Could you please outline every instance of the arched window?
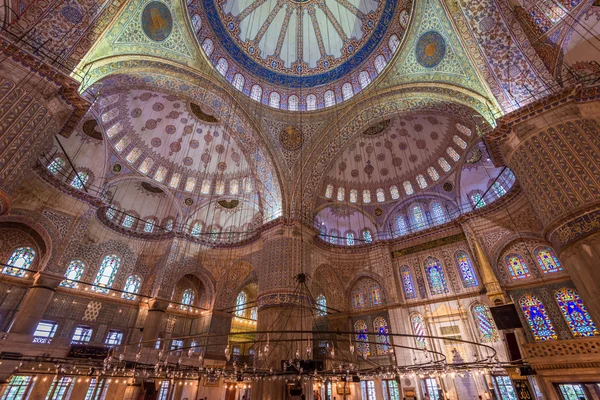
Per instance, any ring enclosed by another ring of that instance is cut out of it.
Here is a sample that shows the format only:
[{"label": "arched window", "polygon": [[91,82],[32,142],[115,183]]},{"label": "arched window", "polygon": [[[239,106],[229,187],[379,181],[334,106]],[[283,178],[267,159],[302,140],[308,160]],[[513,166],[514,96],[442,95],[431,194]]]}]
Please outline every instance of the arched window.
[{"label": "arched window", "polygon": [[472,132],[470,129],[463,125],[459,123],[456,123],[456,127],[459,132],[467,136],[471,136]]},{"label": "arched window", "polygon": [[414,286],[411,270],[409,266],[405,265],[400,268],[400,272],[405,298],[408,299],[416,298],[416,292]]},{"label": "arched window", "polygon": [[131,141],[129,137],[128,138],[127,136],[120,139],[115,146],[116,150],[120,152],[127,148]]},{"label": "arched window", "polygon": [[371,231],[367,229],[366,229],[362,231],[363,240],[367,243],[372,243],[373,240]]},{"label": "arched window", "polygon": [[27,272],[26,270],[31,267],[35,257],[35,251],[30,247],[22,247],[15,249],[11,256],[7,262],[7,266],[4,267],[2,273],[5,274],[19,277],[23,277]]},{"label": "arched window", "polygon": [[215,192],[217,195],[221,195],[224,194],[225,190],[225,182],[221,180],[216,181]]},{"label": "arched window", "polygon": [[335,95],[333,91],[329,90],[325,92],[324,97],[324,101],[325,107],[329,107],[335,105]]},{"label": "arched window", "polygon": [[481,303],[477,303],[472,307],[473,317],[478,329],[480,342],[485,343],[490,343],[498,341],[499,339],[498,331],[497,330],[490,311],[487,305]]},{"label": "arched window", "polygon": [[349,246],[351,246],[355,244],[355,236],[353,232],[349,231],[346,234],[346,244]]},{"label": "arched window", "polygon": [[420,349],[424,349],[428,348],[428,344],[426,336],[426,328],[423,319],[421,315],[416,313],[411,316],[411,323],[415,337],[416,347]]},{"label": "arched window", "polygon": [[128,228],[132,228],[135,221],[133,216],[129,215],[125,215],[122,222],[122,226]]},{"label": "arched window", "polygon": [[235,315],[238,317],[245,317],[246,311],[246,307],[247,297],[245,292],[241,291],[238,295],[236,299],[236,304]]},{"label": "arched window", "polygon": [[132,275],[127,278],[124,288],[124,293],[122,293],[122,298],[128,300],[135,300],[141,285],[141,278],[137,275]]},{"label": "arched window", "polygon": [[200,235],[203,229],[203,226],[201,222],[195,222],[192,227],[191,234],[191,235],[196,237]]},{"label": "arched window", "polygon": [[600,333],[577,292],[575,290],[567,288],[563,288],[555,292],[555,297],[559,307],[571,332],[575,338],[583,337],[598,336]]},{"label": "arched window", "polygon": [[203,41],[202,47],[207,57],[210,57],[211,56],[214,49],[214,45],[211,39],[208,38]]},{"label": "arched window", "polygon": [[431,166],[429,167],[428,167],[427,171],[429,175],[433,181],[437,181],[439,178],[440,177],[439,174],[436,169],[432,166]]},{"label": "arched window", "polygon": [[89,176],[87,172],[83,171],[84,172],[79,172],[74,176],[72,181],[70,185],[74,188],[77,189],[83,189],[89,178]]},{"label": "arched window", "polygon": [[155,223],[155,221],[153,220],[147,220],[145,223],[144,228],[144,232],[148,233],[152,233],[154,229]]},{"label": "arched window", "polygon": [[421,229],[425,227],[425,217],[422,209],[420,204],[413,204],[410,208],[410,214],[412,218],[412,223],[414,228],[417,229]]},{"label": "arched window", "polygon": [[330,243],[333,244],[338,244],[338,239],[340,235],[340,233],[338,230],[334,229],[332,229],[329,234],[330,236]]},{"label": "arched window", "polygon": [[397,231],[398,235],[404,235],[408,233],[408,227],[405,219],[403,215],[397,215],[396,218],[396,223]]},{"label": "arched window", "polygon": [[413,194],[414,192],[413,186],[412,185],[410,181],[405,181],[403,184],[404,189],[406,194],[409,195]]},{"label": "arched window", "polygon": [[510,274],[513,280],[523,279],[531,277],[531,275],[525,262],[522,256],[518,254],[513,253],[506,256],[505,260]]},{"label": "arched window", "polygon": [[196,184],[196,178],[194,177],[188,177],[186,181],[185,187],[185,191],[191,192],[194,191]]},{"label": "arched window", "polygon": [[381,290],[378,284],[376,283],[375,283],[370,286],[370,301],[371,305],[377,305],[382,304]]},{"label": "arched window", "polygon": [[325,296],[323,294],[319,294],[316,299],[316,303],[317,315],[320,316],[325,316],[327,313],[327,305]]},{"label": "arched window", "polygon": [[116,255],[107,255],[101,263],[100,268],[95,278],[93,290],[102,293],[107,293],[109,292],[108,288],[112,287],[115,278],[119,267],[121,262],[120,258]]},{"label": "arched window", "polygon": [[358,191],[355,189],[351,189],[350,192],[350,199],[349,199],[351,203],[356,203],[358,198]]},{"label": "arched window", "polygon": [[438,163],[442,169],[446,172],[450,171],[451,167],[445,158],[441,157],[438,159]]},{"label": "arched window", "polygon": [[392,34],[389,39],[389,43],[388,44],[389,48],[393,54],[396,51],[400,43],[399,37],[394,34]]},{"label": "arched window", "polygon": [[117,122],[109,128],[106,132],[106,133],[109,138],[113,138],[115,136],[121,131],[122,127],[122,126],[121,122]]},{"label": "arched window", "polygon": [[328,198],[332,198],[333,194],[333,189],[334,189],[333,185],[329,184],[326,186],[325,197]]},{"label": "arched window", "polygon": [[386,61],[383,55],[380,55],[376,57],[374,62],[375,68],[378,74],[379,74],[382,72],[385,67],[386,63]]},{"label": "arched window", "polygon": [[210,237],[211,241],[215,242],[216,241],[219,239],[220,228],[218,226],[215,226],[211,227],[211,231]]},{"label": "arched window", "polygon": [[168,171],[168,170],[164,165],[163,167],[162,165],[158,167],[154,176],[154,180],[161,182],[163,181]]},{"label": "arched window", "polygon": [[365,295],[363,290],[359,287],[358,287],[353,290],[352,300],[354,309],[355,308],[364,308],[366,304],[365,301]]},{"label": "arched window", "polygon": [[199,15],[198,14],[194,14],[192,18],[192,22],[194,30],[197,33],[201,28],[201,19]]},{"label": "arched window", "polygon": [[428,257],[425,261],[424,265],[428,283],[431,293],[435,295],[440,294],[447,293],[448,291],[443,269],[439,260],[433,257]]},{"label": "arched window", "polygon": [[220,58],[217,63],[217,67],[216,65],[217,70],[221,75],[226,76],[228,69],[228,62],[224,58]]},{"label": "arched window", "polygon": [[395,200],[399,198],[400,196],[400,194],[397,186],[394,185],[390,187],[390,194],[393,200]]},{"label": "arched window", "polygon": [[359,75],[358,79],[362,89],[364,89],[371,83],[371,79],[369,73],[366,71],[361,71],[359,74]]},{"label": "arched window", "polygon": [[342,91],[343,99],[346,100],[350,99],[353,95],[353,87],[351,83],[347,82],[342,87]]},{"label": "arched window", "polygon": [[519,304],[527,321],[531,331],[536,341],[554,340],[558,338],[552,323],[547,314],[544,304],[535,296],[529,294],[525,294],[519,299]]},{"label": "arched window", "polygon": [[550,247],[537,247],[534,251],[538,264],[543,272],[544,273],[549,273],[556,272],[564,270],[563,269],[560,262],[553,251]]},{"label": "arched window", "polygon": [[455,161],[458,161],[460,158],[459,154],[451,147],[448,147],[446,151],[449,156]]},{"label": "arched window", "polygon": [[506,190],[502,185],[500,182],[494,182],[494,185],[493,183],[492,188],[497,197],[500,197],[506,194]]},{"label": "arched window", "polygon": [[230,194],[235,195],[237,195],[239,191],[239,184],[238,180],[234,179],[232,179],[229,184],[229,190]]},{"label": "arched window", "polygon": [[463,149],[466,149],[467,145],[467,144],[463,139],[456,135],[454,135],[453,138],[454,143]]},{"label": "arched window", "polygon": [[245,82],[245,80],[244,76],[238,73],[235,75],[232,83],[235,88],[240,91],[243,91],[243,87]]},{"label": "arched window", "polygon": [[269,106],[273,107],[274,108],[279,108],[280,106],[280,97],[279,93],[275,92],[271,92],[269,98]]},{"label": "arched window", "polygon": [[486,205],[485,201],[483,198],[481,193],[479,192],[475,192],[471,194],[471,200],[475,209],[480,208]]},{"label": "arched window", "polygon": [[293,111],[297,111],[298,109],[299,101],[297,96],[295,95],[291,95],[288,99],[288,110]]},{"label": "arched window", "polygon": [[345,197],[345,189],[343,187],[339,187],[337,191],[337,201],[344,201]]},{"label": "arched window", "polygon": [[149,172],[151,168],[154,163],[153,159],[149,157],[146,157],[140,166],[139,169],[143,174],[145,174]]},{"label": "arched window", "polygon": [[378,188],[376,191],[376,197],[378,202],[384,202],[385,200],[385,194],[383,189],[382,188]]},{"label": "arched window", "polygon": [[257,319],[257,306],[253,306],[250,310],[250,319],[256,321]]},{"label": "arched window", "polygon": [[364,189],[362,195],[363,193],[363,203],[367,203],[367,204],[371,202],[371,194],[370,190],[366,189]]},{"label": "arched window", "polygon": [[83,262],[78,260],[74,260],[70,262],[68,267],[65,273],[65,277],[66,279],[62,281],[60,285],[64,287],[73,288],[78,287],[78,282],[81,278],[85,267]]},{"label": "arched window", "polygon": [[311,111],[316,109],[316,105],[317,101],[316,96],[313,94],[311,94],[306,97],[306,107],[307,111]]},{"label": "arched window", "polygon": [[49,164],[47,168],[49,172],[53,174],[57,174],[59,172],[64,168],[65,164],[65,160],[61,157],[57,157]]},{"label": "arched window", "polygon": [[[211,183],[210,179],[205,179],[202,181],[201,192],[203,194],[209,194],[211,189]],[[187,188],[187,184],[186,182],[186,186]]]},{"label": "arched window", "polygon": [[390,345],[389,340],[389,331],[387,321],[383,317],[379,316],[373,322],[374,330],[376,334],[377,350],[377,354],[380,355],[388,354]]},{"label": "arched window", "polygon": [[170,231],[172,231],[174,223],[174,220],[172,219],[167,219],[165,226],[165,230],[169,232]]},{"label": "arched window", "polygon": [[457,267],[460,271],[463,284],[464,288],[476,286],[478,285],[478,281],[475,273],[470,259],[468,255],[465,251],[461,250],[455,253],[455,260]]},{"label": "arched window", "polygon": [[447,220],[446,212],[438,201],[435,201],[431,203],[431,211],[433,222],[434,224],[438,224],[445,223]]},{"label": "arched window", "polygon": [[180,307],[182,310],[186,310],[192,306],[194,302],[194,298],[195,296],[193,290],[190,288],[186,289],[185,289],[182,295],[181,303]]},{"label": "arched window", "polygon": [[142,151],[140,148],[136,147],[134,147],[127,156],[126,159],[129,163],[133,163],[138,159],[142,152]]},{"label": "arched window", "polygon": [[422,189],[426,188],[428,185],[426,181],[424,176],[421,174],[419,174],[415,177],[419,187]]},{"label": "arched window", "polygon": [[354,327],[357,345],[357,353],[363,357],[371,356],[370,350],[370,346],[368,336],[368,329],[366,324],[364,320],[359,320],[355,322]]},{"label": "arched window", "polygon": [[181,178],[181,174],[179,173],[173,173],[173,174],[170,181],[169,186],[176,189],[178,188]]},{"label": "arched window", "polygon": [[258,85],[253,85],[251,90],[250,97],[254,100],[260,102],[261,102],[262,96],[262,88]]},{"label": "arched window", "polygon": [[245,193],[251,193],[253,189],[253,182],[251,178],[247,177],[243,180],[244,185],[244,189]]},{"label": "arched window", "polygon": [[111,220],[115,217],[116,213],[116,209],[111,206],[111,207],[108,208],[105,214],[107,218]]}]

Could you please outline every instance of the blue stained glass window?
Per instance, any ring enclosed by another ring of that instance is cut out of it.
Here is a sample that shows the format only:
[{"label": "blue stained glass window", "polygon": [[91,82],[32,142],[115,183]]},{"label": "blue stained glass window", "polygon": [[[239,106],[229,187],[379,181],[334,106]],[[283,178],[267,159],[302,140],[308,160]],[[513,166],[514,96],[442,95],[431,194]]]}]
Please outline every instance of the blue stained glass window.
[{"label": "blue stained glass window", "polygon": [[413,282],[412,275],[411,271],[409,266],[406,265],[401,267],[400,271],[402,283],[404,291],[405,297],[408,299],[416,297],[416,293]]},{"label": "blue stained glass window", "polygon": [[447,218],[446,219],[446,214],[440,203],[438,201],[434,201],[431,205],[432,215],[434,224],[440,224],[446,222]]},{"label": "blue stained glass window", "polygon": [[65,165],[65,160],[59,157],[57,157],[49,164],[47,168],[49,172],[53,174],[57,174]]},{"label": "blue stained glass window", "polygon": [[321,294],[316,298],[316,302],[317,314],[319,316],[325,316],[327,313],[327,307],[325,295]]},{"label": "blue stained glass window", "polygon": [[74,260],[70,262],[65,274],[66,279],[62,281],[60,285],[64,287],[72,288],[76,288],[78,286],[78,282],[80,279],[84,271],[84,263],[78,260]]},{"label": "blue stained glass window", "polygon": [[510,274],[513,280],[523,279],[531,277],[531,275],[526,264],[521,255],[512,253],[506,256],[505,260]]},{"label": "blue stained glass window", "polygon": [[555,297],[561,311],[574,337],[578,338],[583,337],[598,336],[600,334],[595,324],[582,301],[580,297],[575,290],[567,288],[562,288],[555,293]]},{"label": "blue stained glass window", "polygon": [[405,219],[403,215],[397,215],[396,218],[396,226],[397,224],[398,235],[404,235],[408,233],[408,228]]},{"label": "blue stained glass window", "polygon": [[480,208],[486,205],[485,201],[482,197],[481,193],[477,192],[476,192],[471,195],[471,199],[474,207],[476,208]]},{"label": "blue stained glass window", "polygon": [[370,350],[370,346],[368,336],[368,329],[366,324],[364,320],[360,320],[355,322],[354,326],[354,330],[356,334],[357,348],[357,353],[364,357],[371,355]]},{"label": "blue stained glass window", "polygon": [[474,320],[475,320],[479,333],[480,337],[480,341],[483,343],[488,343],[495,342],[499,340],[499,336],[489,308],[485,304],[477,303],[472,308]]},{"label": "blue stained glass window", "polygon": [[413,314],[411,317],[411,324],[413,328],[413,332],[415,336],[416,347],[420,349],[428,348],[427,338],[425,338],[426,334],[426,330],[422,316],[419,314]]},{"label": "blue stained glass window", "polygon": [[365,307],[365,297],[364,293],[360,288],[356,288],[353,292],[352,300],[354,309],[355,308],[361,308]]},{"label": "blue stained glass window", "polygon": [[347,232],[346,235],[346,244],[349,246],[354,245],[355,241],[354,240],[354,233],[352,232]]},{"label": "blue stained glass window", "polygon": [[107,255],[103,260],[94,282],[93,290],[102,293],[108,293],[108,289],[112,286],[121,262],[120,258],[115,255]]},{"label": "blue stained glass window", "polygon": [[415,204],[411,206],[410,210],[412,216],[413,224],[416,229],[420,229],[425,227],[425,217],[421,208],[420,204]]},{"label": "blue stained glass window", "polygon": [[331,244],[338,244],[338,239],[340,235],[339,231],[332,229],[329,234],[330,235],[329,239]]},{"label": "blue stained glass window", "polygon": [[71,186],[76,189],[83,189],[89,178],[89,177],[88,173],[84,172],[78,172],[74,177],[71,183]]},{"label": "blue stained glass window", "polygon": [[34,260],[35,256],[35,251],[30,247],[21,247],[16,249],[15,249],[13,253],[7,262],[7,266],[3,267],[2,273],[5,274],[19,277],[23,277],[31,266]]},{"label": "blue stained glass window", "polygon": [[246,293],[242,291],[238,295],[236,299],[236,304],[235,315],[238,317],[243,317],[245,316],[245,312],[246,304],[247,300]]},{"label": "blue stained glass window", "polygon": [[492,188],[497,197],[500,197],[506,194],[506,189],[498,182],[494,182],[494,185],[493,183]]},{"label": "blue stained glass window", "polygon": [[428,257],[425,261],[424,265],[428,283],[430,290],[432,294],[438,294],[447,293],[448,290],[445,278],[444,273],[439,260],[432,257]]},{"label": "blue stained glass window", "polygon": [[199,236],[202,230],[202,226],[199,222],[195,222],[192,228],[191,235],[194,236]]},{"label": "blue stained glass window", "polygon": [[136,275],[132,275],[127,278],[124,288],[124,293],[122,293],[122,298],[129,300],[135,300],[136,296],[140,288],[141,284],[141,278]]},{"label": "blue stained glass window", "polygon": [[564,270],[563,269],[560,262],[553,251],[550,247],[537,247],[534,251],[537,261],[544,274],[545,273],[549,273],[556,272]]},{"label": "blue stained glass window", "polygon": [[122,222],[122,226],[127,227],[125,228],[130,228],[132,227],[134,223],[134,219],[133,216],[129,215],[125,215],[125,216]]},{"label": "blue stained glass window", "polygon": [[144,232],[148,233],[152,233],[154,229],[155,223],[155,221],[153,220],[149,220],[145,222],[144,231]]},{"label": "blue stained glass window", "polygon": [[389,339],[389,331],[387,321],[382,317],[377,317],[373,323],[374,330],[376,333],[376,343],[377,341],[376,349],[378,355],[388,354],[390,346]]},{"label": "blue stained glass window", "polygon": [[463,251],[458,251],[455,255],[455,260],[458,268],[460,272],[464,287],[472,287],[478,285],[478,281],[471,262],[469,257],[467,253]]},{"label": "blue stained glass window", "polygon": [[527,321],[533,336],[536,341],[554,340],[557,339],[557,335],[552,323],[547,314],[544,304],[535,296],[528,294],[526,294],[520,298],[519,303]]},{"label": "blue stained glass window", "polygon": [[189,288],[183,291],[182,298],[180,308],[184,310],[187,310],[193,304],[194,300],[194,294],[193,289]]},{"label": "blue stained glass window", "polygon": [[372,243],[372,241],[373,241],[371,232],[367,229],[366,228],[363,232],[363,238],[366,243]]}]

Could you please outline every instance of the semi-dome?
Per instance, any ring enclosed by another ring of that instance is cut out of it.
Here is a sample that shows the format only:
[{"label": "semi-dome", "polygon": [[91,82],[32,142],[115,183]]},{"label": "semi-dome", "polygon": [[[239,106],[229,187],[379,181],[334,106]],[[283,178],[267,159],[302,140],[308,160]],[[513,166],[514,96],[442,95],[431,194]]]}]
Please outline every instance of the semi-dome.
[{"label": "semi-dome", "polygon": [[276,108],[294,111],[328,107],[348,99],[368,86],[384,69],[399,47],[408,23],[411,7],[410,0],[361,1],[349,0],[334,2],[307,0],[258,0],[253,2],[245,0],[192,0],[189,4],[191,20],[202,48],[219,72],[239,90],[253,99]]}]

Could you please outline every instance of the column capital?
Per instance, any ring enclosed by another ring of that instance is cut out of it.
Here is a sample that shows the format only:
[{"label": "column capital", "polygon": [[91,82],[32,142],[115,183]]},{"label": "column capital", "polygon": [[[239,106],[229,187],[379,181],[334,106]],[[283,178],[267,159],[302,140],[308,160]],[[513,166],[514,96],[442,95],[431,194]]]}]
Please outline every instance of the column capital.
[{"label": "column capital", "polygon": [[34,276],[34,281],[32,287],[37,288],[37,287],[49,289],[54,291],[65,278],[63,275],[58,275],[53,273],[42,271],[38,271]]},{"label": "column capital", "polygon": [[166,300],[157,298],[152,298],[148,300],[149,311],[158,311],[165,312],[169,306],[170,302]]}]

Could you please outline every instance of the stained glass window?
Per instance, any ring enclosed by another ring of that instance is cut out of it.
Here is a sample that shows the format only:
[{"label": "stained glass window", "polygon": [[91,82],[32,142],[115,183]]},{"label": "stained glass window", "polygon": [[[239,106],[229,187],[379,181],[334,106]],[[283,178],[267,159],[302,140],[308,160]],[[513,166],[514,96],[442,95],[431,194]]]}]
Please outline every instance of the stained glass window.
[{"label": "stained glass window", "polygon": [[105,215],[106,215],[107,218],[112,220],[115,217],[116,213],[116,209],[111,206],[111,207],[108,208]]},{"label": "stained glass window", "polygon": [[5,274],[19,277],[23,277],[31,266],[34,260],[35,256],[35,251],[30,247],[21,247],[16,249],[15,249],[11,256],[7,262],[7,266],[4,267],[2,273]]},{"label": "stained glass window", "polygon": [[152,233],[154,229],[155,223],[155,221],[153,220],[147,220],[145,223],[144,228],[144,232],[148,233]]},{"label": "stained glass window", "polygon": [[387,321],[382,317],[377,317],[373,323],[374,331],[376,332],[377,350],[378,355],[388,354],[390,345],[389,341],[389,337],[388,335],[389,331]]},{"label": "stained glass window", "polygon": [[400,271],[401,279],[404,291],[405,298],[411,299],[416,297],[416,293],[413,282],[411,270],[409,266],[406,265],[401,267]]},{"label": "stained glass window", "polygon": [[353,89],[352,84],[347,82],[342,87],[342,91],[343,99],[346,100],[350,99],[353,95]]},{"label": "stained glass window", "polygon": [[217,195],[221,195],[224,194],[225,190],[225,185],[224,181],[220,180],[216,181],[215,192]]},{"label": "stained glass window", "polygon": [[501,375],[494,375],[494,381],[496,385],[498,391],[502,400],[519,400],[512,385],[510,377]]},{"label": "stained glass window", "polygon": [[388,45],[392,53],[394,53],[398,47],[400,43],[399,37],[394,34],[392,34],[389,39],[389,41]]},{"label": "stained glass window", "polygon": [[359,74],[359,78],[358,78],[362,89],[364,89],[371,83],[371,79],[368,72],[366,71],[361,71]]},{"label": "stained glass window", "polygon": [[425,338],[426,334],[426,330],[424,322],[422,316],[419,314],[413,314],[411,317],[411,323],[415,337],[416,347],[422,349],[428,348],[427,338]]},{"label": "stained glass window", "polygon": [[107,255],[101,263],[100,268],[96,276],[92,290],[102,293],[108,293],[108,289],[112,286],[121,262],[120,258],[115,255]]},{"label": "stained glass window", "polygon": [[488,306],[484,304],[480,303],[476,303],[472,309],[473,313],[473,317],[477,326],[479,333],[481,343],[489,343],[498,341],[499,337],[497,329]]},{"label": "stained glass window", "polygon": [[195,222],[192,227],[191,234],[193,236],[199,236],[202,231],[203,227],[201,223],[199,222]]},{"label": "stained glass window", "polygon": [[355,244],[355,237],[353,232],[347,232],[346,235],[346,243],[349,247],[350,246]]},{"label": "stained glass window", "polygon": [[316,109],[316,105],[317,101],[316,96],[313,94],[311,94],[306,97],[306,107],[307,111],[311,111]]},{"label": "stained glass window", "polygon": [[239,184],[238,180],[234,179],[232,179],[229,183],[229,193],[233,195],[234,195],[238,194],[239,190]]},{"label": "stained glass window", "polygon": [[117,122],[106,131],[108,137],[111,138],[121,131],[122,127],[121,122]]},{"label": "stained glass window", "polygon": [[210,237],[211,241],[217,241],[219,237],[220,229],[219,227],[212,227]]},{"label": "stained glass window", "polygon": [[127,156],[126,159],[129,163],[133,163],[138,159],[142,152],[142,151],[140,148],[134,147]]},{"label": "stained glass window", "polygon": [[327,305],[325,296],[323,294],[319,294],[316,299],[316,303],[317,315],[320,316],[325,316],[327,313]]},{"label": "stained glass window", "polygon": [[404,235],[408,233],[408,227],[405,219],[403,215],[397,215],[396,218],[396,226],[398,235]]},{"label": "stained glass window", "polygon": [[216,69],[221,75],[226,76],[228,69],[228,62],[224,58],[220,58],[217,63]]},{"label": "stained glass window", "polygon": [[506,190],[501,183],[497,182],[493,182],[495,183],[492,186],[492,188],[497,197],[500,197],[506,194]]},{"label": "stained glass window", "polygon": [[299,110],[298,109],[299,100],[297,96],[295,95],[291,95],[288,99],[288,110],[295,111]]},{"label": "stained glass window", "polygon": [[372,243],[373,240],[372,235],[370,230],[366,229],[364,230],[363,231],[363,238],[366,243]]},{"label": "stained glass window", "polygon": [[447,153],[454,161],[458,161],[460,159],[460,155],[451,147],[448,147],[446,151]]},{"label": "stained glass window", "polygon": [[207,38],[208,39],[205,39],[202,45],[202,47],[208,57],[210,57],[214,49],[214,45],[211,39]]},{"label": "stained glass window", "polygon": [[425,261],[424,265],[428,283],[430,290],[432,294],[438,294],[447,293],[448,290],[443,270],[439,260],[433,257],[428,257]]},{"label": "stained glass window", "polygon": [[207,194],[210,193],[211,187],[211,181],[208,179],[204,179],[202,183],[201,189],[201,193],[203,194]]},{"label": "stained glass window", "polygon": [[325,197],[328,198],[332,198],[333,194],[333,185],[329,184],[326,187],[325,193]]},{"label": "stained glass window", "polygon": [[154,163],[153,159],[149,157],[146,157],[140,166],[139,169],[143,174],[145,174],[149,172],[151,168]]},{"label": "stained glass window", "polygon": [[532,333],[536,341],[553,340],[558,339],[552,323],[547,314],[544,304],[535,296],[527,294],[520,298],[519,303],[525,317]]},{"label": "stained glass window", "polygon": [[193,191],[196,185],[196,178],[192,177],[188,177],[186,181],[185,188],[186,191],[191,192]]},{"label": "stained glass window", "polygon": [[250,96],[252,99],[260,102],[262,98],[262,88],[258,85],[253,85],[251,91]]},{"label": "stained glass window", "polygon": [[30,387],[33,377],[31,376],[13,375],[10,380],[5,390],[3,395],[2,400],[16,400],[25,399]]},{"label": "stained glass window", "polygon": [[83,189],[89,178],[89,176],[87,172],[78,172],[73,178],[73,179],[70,185],[74,188],[77,189]]},{"label": "stained glass window", "polygon": [[598,336],[600,333],[597,328],[581,298],[575,290],[567,288],[563,288],[555,292],[555,297],[559,307],[574,337],[578,338],[583,337]]},{"label": "stained glass window", "polygon": [[177,173],[173,173],[169,185],[173,188],[177,189],[179,185],[181,178],[181,174]]},{"label": "stained glass window", "polygon": [[413,194],[414,192],[413,186],[412,185],[410,181],[405,181],[403,184],[404,189],[406,194],[409,195]]},{"label": "stained glass window", "polygon": [[364,357],[371,355],[370,350],[370,346],[368,336],[368,329],[366,324],[364,320],[359,320],[355,322],[354,327],[357,345],[357,353]]},{"label": "stained glass window", "polygon": [[370,301],[371,305],[378,305],[382,303],[381,292],[381,290],[378,284],[372,284],[370,288]]},{"label": "stained glass window", "polygon": [[247,297],[245,292],[241,291],[238,295],[236,299],[236,304],[235,315],[238,317],[244,317],[246,313],[245,307],[246,308]]},{"label": "stained glass window", "polygon": [[395,200],[399,198],[400,196],[400,194],[397,186],[394,185],[390,187],[390,194],[392,198],[393,199]]},{"label": "stained glass window", "polygon": [[345,195],[345,189],[343,187],[339,187],[337,191],[337,201],[344,201]]},{"label": "stained glass window", "polygon": [[540,267],[544,273],[549,273],[556,272],[564,270],[563,269],[560,262],[553,251],[550,247],[537,247],[534,251],[537,261]]},{"label": "stained glass window", "polygon": [[386,63],[386,62],[385,58],[381,55],[380,55],[375,58],[375,60],[374,64],[378,74],[382,72],[385,67]]},{"label": "stained glass window", "polygon": [[463,125],[459,123],[458,122],[455,126],[459,132],[467,136],[471,136],[472,132],[470,129]]},{"label": "stained glass window", "polygon": [[427,187],[427,183],[423,175],[421,174],[420,174],[416,176],[416,180],[418,184],[418,186],[422,189],[426,188]]},{"label": "stained glass window", "polygon": [[165,230],[167,231],[171,231],[173,228],[174,223],[173,219],[168,219],[166,222],[165,226]]},{"label": "stained glass window", "polygon": [[57,174],[65,165],[65,160],[59,157],[57,157],[49,164],[47,168],[49,172],[53,174]]},{"label": "stained glass window", "polygon": [[378,202],[384,202],[385,200],[385,194],[383,189],[382,188],[378,188],[376,191],[376,197]]},{"label": "stained glass window", "polygon": [[125,215],[122,222],[122,226],[127,228],[131,228],[132,227],[134,223],[134,219],[133,216],[129,215]]},{"label": "stained glass window", "polygon": [[371,201],[371,194],[370,190],[365,189],[362,193],[363,197],[363,202],[366,203],[370,203]]},{"label": "stained glass window", "polygon": [[274,108],[279,108],[280,106],[280,98],[281,100],[279,93],[275,92],[271,92],[270,96],[269,97],[269,106],[273,107]]},{"label": "stained glass window", "polygon": [[420,204],[413,204],[410,208],[410,214],[411,212],[413,226],[417,229],[420,229],[425,227],[425,217],[421,208]]},{"label": "stained glass window", "polygon": [[[168,170],[164,165],[163,167],[162,165],[158,167],[155,173],[154,178],[157,182],[163,182],[168,172]],[[177,183],[178,185],[178,180]]]},{"label": "stained glass window", "polygon": [[192,18],[192,22],[194,29],[194,30],[196,33],[200,30],[201,26],[201,19],[199,15],[198,14],[194,14]]},{"label": "stained glass window", "polygon": [[510,274],[513,280],[524,279],[530,277],[531,275],[525,262],[521,255],[512,253],[506,256],[505,260]]},{"label": "stained glass window", "polygon": [[75,282],[80,280],[82,275],[84,271],[84,267],[85,267],[83,262],[78,260],[74,260],[70,262],[68,267],[65,273],[65,277],[66,279],[62,281],[60,285],[64,287],[72,288],[76,288],[78,286],[78,282]]},{"label": "stained glass window", "polygon": [[237,73],[234,77],[232,84],[238,90],[242,92],[245,81],[245,79],[241,74]]},{"label": "stained glass window", "polygon": [[129,140],[131,139],[127,136],[120,139],[115,146],[116,150],[120,152],[121,152],[129,145],[131,140]]},{"label": "stained glass window", "polygon": [[460,272],[464,287],[472,287],[478,285],[478,281],[470,259],[467,253],[461,250],[461,251],[456,252],[455,257],[456,264]]},{"label": "stained glass window", "polygon": [[448,172],[451,168],[451,167],[445,158],[441,157],[438,159],[438,163],[442,169],[446,172]]},{"label": "stained glass window", "polygon": [[436,181],[437,180],[440,178],[439,174],[436,169],[432,166],[428,167],[427,171],[432,180]]},{"label": "stained glass window", "polygon": [[435,201],[431,203],[431,208],[432,216],[434,224],[439,224],[443,223],[447,221],[447,219],[445,211],[441,205],[439,201]]},{"label": "stained glass window", "polygon": [[252,192],[253,188],[253,182],[251,178],[247,177],[243,180],[244,185],[244,189],[245,193],[249,193]]},{"label": "stained glass window", "polygon": [[356,203],[358,198],[358,191],[355,189],[351,189],[350,192],[350,202],[352,203]]},{"label": "stained glass window", "polygon": [[461,148],[466,150],[467,144],[463,139],[456,135],[454,135],[453,139],[454,143],[458,145]]},{"label": "stained glass window", "polygon": [[193,304],[194,300],[194,294],[193,289],[189,288],[183,291],[182,298],[180,308],[184,310],[187,310]]},{"label": "stained glass window", "polygon": [[329,90],[330,91],[326,91],[324,95],[324,101],[325,107],[329,107],[335,105],[335,95],[333,91]]},{"label": "stained glass window", "polygon": [[588,398],[582,385],[580,384],[559,384],[558,386],[562,395],[565,400],[587,400]]},{"label": "stained glass window", "polygon": [[122,293],[122,298],[128,300],[135,300],[137,294],[140,288],[141,284],[141,278],[136,275],[132,275],[127,278],[124,288],[124,293]]},{"label": "stained glass window", "polygon": [[360,288],[355,288],[353,292],[352,299],[354,309],[355,308],[361,308],[365,307],[365,295],[362,289]]},{"label": "stained glass window", "polygon": [[479,192],[474,192],[471,196],[471,200],[475,208],[480,208],[486,205],[485,201],[482,197],[481,193]]}]

